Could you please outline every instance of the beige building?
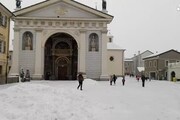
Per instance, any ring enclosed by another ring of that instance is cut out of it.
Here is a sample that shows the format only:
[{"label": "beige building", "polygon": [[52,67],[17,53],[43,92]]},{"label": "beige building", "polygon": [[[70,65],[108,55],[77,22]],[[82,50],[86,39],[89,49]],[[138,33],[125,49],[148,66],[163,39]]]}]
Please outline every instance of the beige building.
[{"label": "beige building", "polygon": [[9,70],[8,67],[8,58],[9,44],[10,28],[10,18],[13,14],[2,4],[0,2],[0,84],[3,84],[7,82],[7,74]]},{"label": "beige building", "polygon": [[120,48],[119,46],[113,43],[113,36],[109,36],[109,40],[107,44],[107,59],[108,73],[109,75],[113,75],[114,74],[118,76],[124,76],[124,53],[125,49]]},{"label": "beige building", "polygon": [[[124,50],[116,49],[112,50],[110,47],[108,50],[107,43],[108,39],[107,32],[107,25],[111,23],[113,16],[107,14],[106,7],[104,3],[102,5],[102,11],[95,9],[89,7],[78,2],[70,0],[49,0],[24,8],[19,8],[14,12],[15,16],[13,19],[15,23],[14,30],[14,40],[13,61],[11,69],[9,76],[10,78],[19,75],[19,71],[22,69],[26,70],[26,69],[30,70],[31,77],[34,79],[42,79],[75,80],[78,72],[83,72],[85,77],[91,78],[99,80],[105,80],[109,79],[109,74],[113,74],[110,71],[119,75],[123,75],[123,60]],[[114,57],[114,62],[109,62],[110,56]],[[46,75],[50,74],[50,78]]]}]

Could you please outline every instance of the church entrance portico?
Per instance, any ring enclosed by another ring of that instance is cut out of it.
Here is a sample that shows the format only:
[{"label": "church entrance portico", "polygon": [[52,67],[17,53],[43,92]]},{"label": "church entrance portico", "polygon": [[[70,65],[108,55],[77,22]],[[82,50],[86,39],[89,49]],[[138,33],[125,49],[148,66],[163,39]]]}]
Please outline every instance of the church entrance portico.
[{"label": "church entrance portico", "polygon": [[46,40],[45,47],[44,52],[45,50],[44,59],[44,71],[45,79],[58,80],[76,80],[77,73],[78,53],[78,48],[76,40],[70,35],[66,33],[57,33],[52,35]]}]

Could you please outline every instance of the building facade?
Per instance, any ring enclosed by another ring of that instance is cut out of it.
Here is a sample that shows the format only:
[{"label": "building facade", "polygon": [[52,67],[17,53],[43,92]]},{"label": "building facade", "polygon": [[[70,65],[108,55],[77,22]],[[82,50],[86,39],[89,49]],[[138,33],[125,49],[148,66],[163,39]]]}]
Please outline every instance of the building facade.
[{"label": "building facade", "polygon": [[175,63],[180,61],[180,52],[177,51],[172,49],[173,50],[165,51],[167,52],[158,53],[151,55],[145,58],[144,57],[145,65],[145,75],[150,78],[152,79],[163,80],[167,80],[168,76],[168,64],[171,63]]},{"label": "building facade", "polygon": [[26,69],[30,70],[30,73],[33,79],[46,79],[47,73],[51,75],[51,79],[66,80],[76,79],[78,72],[83,72],[85,77],[101,80],[107,79],[109,78],[107,66],[107,43],[108,39],[107,32],[107,25],[112,21],[113,17],[105,12],[106,10],[101,11],[94,9],[82,4],[75,1],[69,0],[49,0],[21,9],[17,9],[14,13],[15,15],[14,20],[15,24],[14,29],[14,40],[13,61],[9,77],[18,76],[21,69],[27,70]]},{"label": "building facade", "polygon": [[168,75],[167,80],[172,81],[173,81],[173,77],[175,77],[175,80],[180,81],[180,73],[179,75],[180,71],[180,61],[175,62],[177,63],[169,63],[168,68]]},{"label": "building facade", "polygon": [[147,50],[141,53],[140,52],[139,50],[137,56],[136,53],[132,59],[133,61],[133,68],[134,66],[133,70],[133,74],[136,76],[137,75],[141,75],[142,69],[143,67],[144,69],[144,62],[143,58],[147,57],[148,56],[153,54],[151,51]]},{"label": "building facade", "polygon": [[10,18],[13,14],[2,4],[0,2],[0,84],[8,83],[7,82],[7,74],[9,70],[8,67],[8,58],[9,44],[10,28]]},{"label": "building facade", "polygon": [[135,75],[133,73],[134,63],[133,65],[133,60],[130,58],[126,58],[124,61],[124,69],[125,67],[124,72],[125,70],[125,75]]},{"label": "building facade", "polygon": [[114,43],[113,42],[113,36],[109,35],[109,40],[107,44],[107,59],[108,75],[112,75],[115,74],[117,76],[124,76],[124,53],[125,49],[121,48],[117,45]]}]

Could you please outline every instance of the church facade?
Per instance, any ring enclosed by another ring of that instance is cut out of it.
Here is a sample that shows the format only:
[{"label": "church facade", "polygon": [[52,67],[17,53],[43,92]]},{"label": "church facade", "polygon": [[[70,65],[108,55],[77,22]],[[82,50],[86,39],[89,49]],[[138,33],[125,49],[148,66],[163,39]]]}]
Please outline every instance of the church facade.
[{"label": "church facade", "polygon": [[[15,17],[13,18],[14,22],[14,40],[13,57],[13,61],[11,69],[9,75],[11,77],[19,75],[19,71],[22,69],[25,70],[29,69],[32,79],[43,79],[66,80],[75,80],[78,73],[81,72],[83,73],[85,77],[101,80],[108,79],[109,77],[107,67],[107,43],[108,39],[107,32],[107,25],[112,21],[113,17],[105,12],[94,9],[75,1],[71,0],[49,0],[21,9],[17,9],[14,13]],[[50,78],[46,76],[50,74]]]}]

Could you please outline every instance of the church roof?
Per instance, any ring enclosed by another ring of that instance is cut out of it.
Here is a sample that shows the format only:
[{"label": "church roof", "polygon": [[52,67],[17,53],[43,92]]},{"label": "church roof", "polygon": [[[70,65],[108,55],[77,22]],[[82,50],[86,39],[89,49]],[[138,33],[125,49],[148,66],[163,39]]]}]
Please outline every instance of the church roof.
[{"label": "church roof", "polygon": [[30,6],[17,10],[14,12],[12,12],[16,15],[14,16],[20,16],[24,14],[26,14],[30,12],[35,11],[39,9],[44,8],[50,5],[56,4],[60,2],[64,2],[65,3],[73,6],[80,9],[96,15],[99,16],[104,19],[109,19],[107,20],[112,21],[113,17],[113,16],[98,10],[90,7],[81,3],[78,2],[74,0],[45,0],[47,1],[40,2],[36,4]]},{"label": "church roof", "polygon": [[13,13],[8,9],[0,2],[0,8],[8,13],[9,16],[13,16]]},{"label": "church roof", "polygon": [[116,44],[111,42],[110,44],[108,41],[107,45],[107,49],[110,50],[126,50],[124,49],[123,49]]}]

